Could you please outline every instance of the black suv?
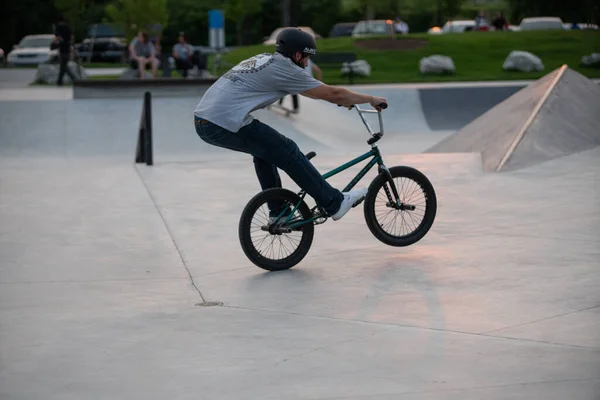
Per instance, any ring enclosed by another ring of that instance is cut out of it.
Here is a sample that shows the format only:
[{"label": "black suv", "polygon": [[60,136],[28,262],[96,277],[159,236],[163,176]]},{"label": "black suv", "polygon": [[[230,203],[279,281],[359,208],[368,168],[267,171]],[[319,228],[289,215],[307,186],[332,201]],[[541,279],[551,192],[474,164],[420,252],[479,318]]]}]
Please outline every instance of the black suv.
[{"label": "black suv", "polygon": [[111,24],[93,24],[88,29],[88,36],[80,43],[74,45],[78,59],[82,61],[101,62],[127,63],[129,57],[128,50],[128,45],[125,40],[125,35],[123,31],[117,27]]}]

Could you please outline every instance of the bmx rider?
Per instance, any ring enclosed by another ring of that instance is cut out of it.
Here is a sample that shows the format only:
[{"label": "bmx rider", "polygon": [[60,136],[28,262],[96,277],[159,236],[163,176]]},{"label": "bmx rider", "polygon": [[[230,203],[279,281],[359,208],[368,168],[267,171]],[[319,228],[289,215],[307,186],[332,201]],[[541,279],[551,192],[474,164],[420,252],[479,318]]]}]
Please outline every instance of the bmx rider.
[{"label": "bmx rider", "polygon": [[[336,221],[343,217],[353,205],[366,196],[367,188],[362,188],[343,193],[329,184],[300,150],[296,143],[266,124],[252,117],[249,113],[267,106],[287,95],[301,94],[310,98],[324,100],[334,104],[349,107],[356,104],[369,104],[380,111],[379,105],[387,101],[383,98],[357,93],[343,88],[329,86],[311,76],[305,69],[311,55],[316,54],[316,42],[312,35],[297,28],[286,28],[277,36],[275,53],[258,54],[241,62],[218,79],[201,98],[194,112],[195,129],[200,138],[208,144],[252,155],[256,174],[263,190],[282,186],[278,168],[286,172],[294,182],[308,194]],[[271,210],[272,218],[277,211]]]}]

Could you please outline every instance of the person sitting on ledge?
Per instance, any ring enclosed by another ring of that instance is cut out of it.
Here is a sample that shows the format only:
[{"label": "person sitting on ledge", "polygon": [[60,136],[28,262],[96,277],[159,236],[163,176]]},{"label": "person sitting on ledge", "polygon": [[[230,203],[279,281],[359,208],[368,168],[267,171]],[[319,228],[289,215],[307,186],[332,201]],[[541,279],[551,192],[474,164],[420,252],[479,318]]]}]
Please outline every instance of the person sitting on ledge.
[{"label": "person sitting on ledge", "polygon": [[199,50],[195,50],[187,41],[183,32],[180,32],[178,42],[173,46],[172,55],[174,59],[176,67],[176,70],[180,71],[185,79],[188,75],[188,71],[196,67],[200,76],[202,71],[206,70],[206,58]]},{"label": "person sitting on ledge", "polygon": [[139,32],[138,36],[132,40],[129,46],[130,56],[131,61],[130,64],[132,69],[138,69],[140,78],[144,77],[145,68],[151,67],[152,72],[152,76],[156,78],[158,74],[159,61],[156,57],[156,50],[153,44],[149,39],[148,33],[144,32]]},{"label": "person sitting on ledge", "polygon": [[193,68],[192,57],[193,52],[193,48],[187,42],[183,33],[180,33],[178,41],[173,47],[172,55],[173,55],[175,62],[176,68],[178,71],[182,71],[182,76],[185,78],[188,74],[188,70]]}]

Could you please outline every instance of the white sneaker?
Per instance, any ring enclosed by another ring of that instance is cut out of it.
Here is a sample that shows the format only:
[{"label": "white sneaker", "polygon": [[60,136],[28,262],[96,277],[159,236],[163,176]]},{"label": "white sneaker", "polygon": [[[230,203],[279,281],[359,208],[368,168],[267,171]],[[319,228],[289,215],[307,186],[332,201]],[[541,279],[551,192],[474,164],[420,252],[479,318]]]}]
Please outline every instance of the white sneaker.
[{"label": "white sneaker", "polygon": [[336,213],[331,216],[334,221],[341,219],[356,203],[363,200],[367,193],[368,189],[363,187],[362,189],[358,189],[343,193],[344,197],[341,205],[339,209]]}]

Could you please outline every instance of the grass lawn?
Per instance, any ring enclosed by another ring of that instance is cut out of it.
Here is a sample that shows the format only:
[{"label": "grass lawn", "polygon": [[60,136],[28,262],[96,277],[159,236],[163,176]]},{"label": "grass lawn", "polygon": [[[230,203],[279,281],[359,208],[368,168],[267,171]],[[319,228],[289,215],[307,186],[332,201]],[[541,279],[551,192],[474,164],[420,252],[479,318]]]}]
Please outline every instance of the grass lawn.
[{"label": "grass lawn", "polygon": [[[342,38],[320,39],[317,44],[319,52],[355,52],[359,59],[365,59],[371,66],[371,76],[367,78],[356,77],[355,83],[386,83],[503,80],[536,79],[560,67],[564,64],[590,78],[600,78],[600,68],[580,68],[581,57],[596,52],[600,52],[600,31],[535,31],[533,32],[478,32],[438,35],[416,34],[403,37],[398,37],[398,41],[407,39],[426,39],[427,43],[423,48],[411,50],[379,50],[367,49],[356,45],[357,41],[347,37]],[[531,52],[541,58],[545,67],[545,71],[528,73],[518,72],[506,72],[502,68],[505,59],[512,50],[522,50]],[[447,76],[421,75],[418,68],[420,58],[436,54],[446,55],[453,59],[456,69],[456,74]],[[274,46],[255,45],[236,49],[223,57],[226,62],[236,63],[257,53],[274,51]],[[339,68],[323,70],[323,81],[333,84],[346,83],[348,79],[339,75]]]}]

